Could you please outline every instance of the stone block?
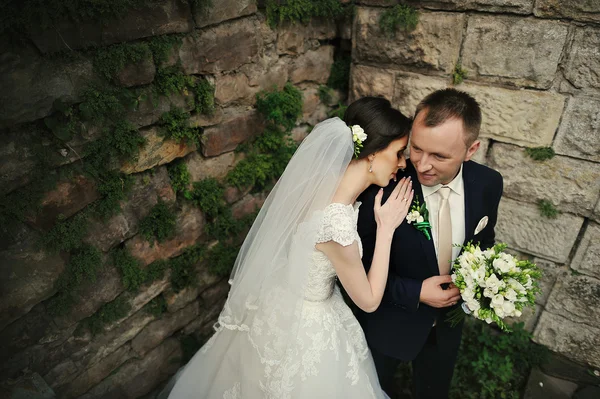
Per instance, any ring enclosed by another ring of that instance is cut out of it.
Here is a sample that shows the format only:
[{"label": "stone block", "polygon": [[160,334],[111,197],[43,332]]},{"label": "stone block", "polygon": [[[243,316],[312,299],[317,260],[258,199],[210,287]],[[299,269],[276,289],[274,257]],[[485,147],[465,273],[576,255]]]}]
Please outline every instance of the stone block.
[{"label": "stone block", "polygon": [[183,157],[197,149],[196,144],[185,139],[178,141],[174,139],[165,139],[164,134],[161,127],[151,127],[140,130],[140,135],[146,139],[146,143],[141,149],[136,159],[132,162],[127,162],[121,167],[121,171],[127,174],[138,173],[162,165],[169,163],[175,159]]},{"label": "stone block", "polygon": [[[490,140],[486,138],[480,137],[479,139],[481,143],[479,148],[476,153],[475,153],[471,159],[472,160],[476,162],[484,165],[488,165],[487,158],[488,149],[490,144]],[[408,115],[411,116],[413,115]]]},{"label": "stone block", "polygon": [[161,318],[150,323],[132,340],[131,344],[134,351],[142,358],[148,351],[158,346],[161,342],[186,325],[196,317],[198,316],[200,308],[198,302],[193,302],[177,312],[164,314]]},{"label": "stone block", "polygon": [[600,368],[600,329],[597,322],[593,325],[574,323],[570,320],[561,316],[546,311],[542,313],[534,334],[534,341],[577,362],[587,364],[593,367]]},{"label": "stone block", "polygon": [[530,158],[522,148],[508,144],[496,143],[492,148],[489,165],[500,172],[504,179],[504,195],[520,201],[536,203],[543,199],[551,201],[559,210],[580,215],[588,216],[592,213],[600,191],[600,164],[582,161],[562,156],[557,156],[545,161],[536,161]]},{"label": "stone block", "polygon": [[534,12],[535,16],[539,17],[556,18],[565,18],[588,22],[600,23],[600,3],[595,0],[567,1],[552,0],[537,0],[535,5]]},{"label": "stone block", "polygon": [[140,397],[153,390],[156,384],[174,374],[181,362],[173,359],[181,359],[182,354],[180,342],[174,338],[169,338],[158,346],[141,359],[137,359],[126,363],[107,378],[80,397],[82,399],[117,398],[135,398]]},{"label": "stone block", "polygon": [[154,79],[156,72],[156,68],[152,57],[151,55],[136,63],[125,66],[122,70],[117,73],[117,79],[120,85],[126,87],[130,87],[150,84]]},{"label": "stone block", "polygon": [[215,82],[215,101],[220,105],[225,105],[233,102],[250,105],[255,104],[255,95],[258,90],[255,88],[250,87],[247,76],[243,73],[235,73],[233,74],[218,76]]},{"label": "stone block", "polygon": [[600,279],[600,225],[591,221],[587,226],[587,227],[578,247],[574,257],[571,263],[571,267],[575,270],[583,274],[591,276]]},{"label": "stone block", "polygon": [[252,111],[248,112],[232,109],[228,109],[224,118],[225,121],[219,125],[205,129],[204,133],[201,139],[202,145],[202,154],[206,157],[210,157],[218,155],[234,150],[238,145],[259,134],[264,130],[264,123],[261,117],[257,113]]},{"label": "stone block", "polygon": [[116,245],[137,234],[139,223],[150,211],[159,199],[168,202],[173,202],[176,198],[171,186],[166,166],[155,167],[151,172],[136,173],[133,187],[122,207],[122,212],[105,221],[98,219],[91,219],[88,228],[88,233],[84,241],[93,245],[105,252]]},{"label": "stone block", "polygon": [[356,17],[353,50],[353,58],[355,62],[365,62],[374,63],[383,67],[402,67],[450,74],[459,56],[465,15],[461,14],[438,12],[433,13],[427,12],[420,12],[419,22],[415,30],[411,32],[397,31],[394,39],[389,37],[379,28],[379,20],[385,9],[358,7]]},{"label": "stone block", "polygon": [[576,29],[573,39],[573,43],[564,63],[564,76],[573,86],[582,91],[596,93],[600,92],[600,29],[593,27],[581,27]]},{"label": "stone block", "polygon": [[150,242],[144,237],[138,235],[129,240],[125,243],[125,247],[131,255],[140,260],[143,265],[148,265],[158,260],[168,259],[179,255],[187,248],[194,244],[203,236],[204,232],[205,219],[202,213],[198,208],[187,203],[184,203],[181,209],[176,212],[176,230],[174,236],[161,242],[154,240]]},{"label": "stone block", "polygon": [[536,205],[519,202],[503,197],[500,203],[496,228],[497,241],[507,243],[509,247],[560,263],[564,263],[568,260],[569,254],[576,240],[583,222],[583,218],[568,214],[561,214],[555,219],[542,218]]},{"label": "stone block", "polygon": [[194,14],[194,18],[197,27],[201,28],[207,26],[217,24],[228,20],[250,15],[256,13],[257,9],[256,0],[222,0],[203,7],[196,7]]},{"label": "stone block", "polygon": [[455,10],[460,11],[467,10],[484,11],[498,13],[531,14],[533,8],[534,0],[432,0],[434,1],[427,0],[423,1],[409,0],[407,4],[415,3],[415,4],[428,9],[445,10]]},{"label": "stone block", "polygon": [[0,128],[35,120],[48,116],[53,112],[53,104],[55,100],[60,99],[67,103],[80,101],[83,92],[87,85],[95,79],[91,61],[84,58],[78,58],[74,60],[49,60],[39,55],[37,51],[31,46],[11,47],[0,44],[0,85],[3,89],[0,93]]},{"label": "stone block", "polygon": [[368,66],[354,64],[351,68],[350,97],[350,101],[354,101],[362,97],[368,96],[383,97],[391,101],[394,95],[394,85],[395,77],[393,72],[385,69]]},{"label": "stone block", "polygon": [[288,71],[291,82],[295,84],[303,82],[313,82],[325,84],[328,80],[333,62],[334,47],[329,45],[325,45],[314,50],[310,50],[294,59],[291,63]]},{"label": "stone block", "polygon": [[[473,16],[469,19],[466,37],[462,52],[462,65],[467,71],[469,79],[513,84],[519,86],[542,88],[548,89],[552,84],[567,36],[568,26],[553,21],[524,19],[520,17]],[[527,57],[514,57],[521,52],[527,48]]]},{"label": "stone block", "polygon": [[255,34],[257,23],[254,18],[246,18],[225,23],[201,31],[196,35],[185,37],[179,52],[179,56],[186,74],[213,74],[219,72],[236,70],[241,66],[254,60],[258,54],[259,48],[258,38]]},{"label": "stone block", "polygon": [[590,160],[591,161],[600,162],[600,100],[589,97],[574,97],[569,99],[560,127],[553,146],[554,150],[559,154],[567,155],[572,157]]},{"label": "stone block", "polygon": [[65,269],[66,265],[65,259],[58,254],[54,254],[39,248],[39,235],[26,228],[14,244],[0,251],[0,290],[2,294],[2,301],[0,301],[0,330],[18,318],[26,314],[37,304],[53,295],[56,291],[55,284]]},{"label": "stone block", "polygon": [[524,399],[554,399],[571,398],[578,386],[572,382],[558,378],[546,375],[540,370],[537,368],[533,368],[530,374],[526,388],[525,387]]},{"label": "stone block", "polygon": [[600,323],[600,280],[588,276],[568,275],[560,279],[558,279],[546,304],[546,311],[565,318],[577,324],[582,324],[599,327]]},{"label": "stone block", "polygon": [[536,304],[544,306],[547,302],[548,299],[557,280],[564,278],[570,273],[568,266],[559,266],[554,262],[540,258],[533,258],[532,262],[536,264],[542,271],[542,276],[540,282],[540,287],[541,291],[536,298]]},{"label": "stone block", "polygon": [[233,152],[228,152],[218,156],[210,158],[205,158],[197,152],[194,152],[184,159],[190,174],[190,180],[193,182],[199,181],[211,177],[221,179],[225,177],[243,157]]}]

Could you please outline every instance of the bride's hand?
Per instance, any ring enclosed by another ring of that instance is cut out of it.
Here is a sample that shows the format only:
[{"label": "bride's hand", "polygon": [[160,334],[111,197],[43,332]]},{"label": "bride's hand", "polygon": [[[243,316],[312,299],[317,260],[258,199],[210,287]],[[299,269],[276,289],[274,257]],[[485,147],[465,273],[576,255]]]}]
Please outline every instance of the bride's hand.
[{"label": "bride's hand", "polygon": [[393,232],[404,220],[411,205],[414,193],[412,189],[412,182],[410,178],[403,178],[398,183],[387,200],[384,205],[381,205],[383,194],[383,189],[380,189],[375,199],[374,212],[378,228],[383,229],[388,232]]}]

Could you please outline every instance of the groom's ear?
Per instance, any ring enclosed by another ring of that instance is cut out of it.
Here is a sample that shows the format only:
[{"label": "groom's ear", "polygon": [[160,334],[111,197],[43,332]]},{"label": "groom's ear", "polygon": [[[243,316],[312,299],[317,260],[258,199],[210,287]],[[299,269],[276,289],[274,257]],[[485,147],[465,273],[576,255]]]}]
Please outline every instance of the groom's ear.
[{"label": "groom's ear", "polygon": [[481,143],[480,140],[476,140],[476,141],[472,143],[470,147],[468,148],[464,161],[469,161],[479,148]]}]

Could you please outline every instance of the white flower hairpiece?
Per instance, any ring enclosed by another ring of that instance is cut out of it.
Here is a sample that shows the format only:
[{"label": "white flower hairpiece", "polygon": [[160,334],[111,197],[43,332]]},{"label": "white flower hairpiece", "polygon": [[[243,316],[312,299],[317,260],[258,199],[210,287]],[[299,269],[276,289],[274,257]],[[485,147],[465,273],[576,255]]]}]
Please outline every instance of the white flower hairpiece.
[{"label": "white flower hairpiece", "polygon": [[360,152],[363,147],[362,143],[366,140],[368,136],[367,135],[364,131],[364,129],[358,125],[351,125],[350,128],[352,133],[352,137],[354,144],[354,154],[357,159],[360,153]]}]

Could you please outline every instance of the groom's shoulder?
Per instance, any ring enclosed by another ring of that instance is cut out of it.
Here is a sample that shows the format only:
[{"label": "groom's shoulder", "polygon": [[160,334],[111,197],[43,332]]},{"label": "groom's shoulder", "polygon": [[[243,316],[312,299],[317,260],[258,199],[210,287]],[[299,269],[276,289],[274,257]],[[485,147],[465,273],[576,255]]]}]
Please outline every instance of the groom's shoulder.
[{"label": "groom's shoulder", "polygon": [[482,179],[492,184],[502,184],[503,179],[501,174],[496,170],[492,168],[485,165],[480,164],[471,160],[464,163],[464,167],[468,172],[471,175],[479,179]]}]

